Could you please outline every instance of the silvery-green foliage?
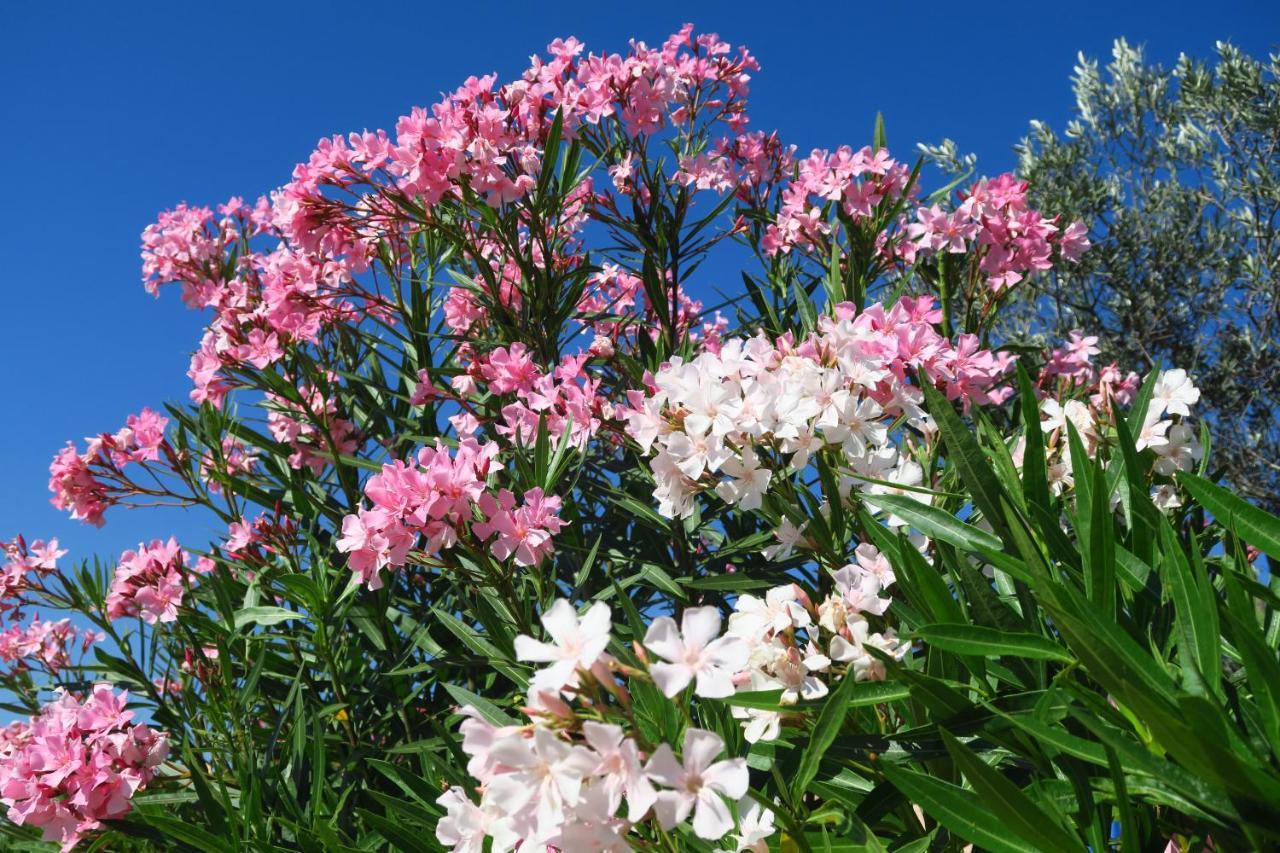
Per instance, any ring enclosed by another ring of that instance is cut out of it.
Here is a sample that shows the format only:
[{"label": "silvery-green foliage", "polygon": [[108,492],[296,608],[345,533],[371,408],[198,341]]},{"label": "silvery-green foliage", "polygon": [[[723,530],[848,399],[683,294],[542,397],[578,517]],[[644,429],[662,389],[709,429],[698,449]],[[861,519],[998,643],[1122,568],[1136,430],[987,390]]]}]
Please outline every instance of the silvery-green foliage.
[{"label": "silvery-green foliage", "polygon": [[1101,337],[1105,356],[1126,364],[1179,364],[1203,378],[1205,415],[1215,424],[1215,461],[1237,489],[1274,509],[1280,500],[1280,423],[1275,414],[1280,397],[1280,374],[1273,368],[1280,349],[1280,56],[1255,59],[1229,44],[1219,42],[1213,63],[1183,55],[1172,70],[1148,62],[1142,49],[1120,39],[1114,44],[1112,61],[1104,67],[1081,54],[1072,81],[1076,101],[1075,116],[1060,133],[1039,120],[1017,147],[1020,175],[1029,181],[1036,206],[1088,222],[1094,247],[1079,264],[1029,283],[1023,311],[1009,313],[1009,332],[1057,337],[1076,327]]}]

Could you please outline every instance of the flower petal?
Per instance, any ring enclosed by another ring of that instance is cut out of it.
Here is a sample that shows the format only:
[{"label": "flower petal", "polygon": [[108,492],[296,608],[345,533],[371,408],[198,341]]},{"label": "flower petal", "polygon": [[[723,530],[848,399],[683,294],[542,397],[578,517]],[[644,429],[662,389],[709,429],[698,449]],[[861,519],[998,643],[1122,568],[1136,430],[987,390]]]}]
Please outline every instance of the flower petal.
[{"label": "flower petal", "polygon": [[693,670],[685,664],[675,664],[657,663],[650,666],[650,673],[656,685],[668,698],[672,698],[683,690],[693,678]]},{"label": "flower petal", "polygon": [[686,648],[697,649],[703,649],[719,635],[721,626],[721,617],[716,607],[703,607],[686,609],[683,614],[681,626],[684,644]]},{"label": "flower petal", "polygon": [[683,746],[683,759],[686,772],[700,775],[711,765],[713,761],[725,748],[724,742],[719,735],[709,731],[690,727],[685,732]]},{"label": "flower petal", "polygon": [[680,660],[684,654],[684,644],[681,640],[680,633],[671,617],[662,616],[654,620],[647,631],[644,640],[644,645],[656,654],[669,661]]}]

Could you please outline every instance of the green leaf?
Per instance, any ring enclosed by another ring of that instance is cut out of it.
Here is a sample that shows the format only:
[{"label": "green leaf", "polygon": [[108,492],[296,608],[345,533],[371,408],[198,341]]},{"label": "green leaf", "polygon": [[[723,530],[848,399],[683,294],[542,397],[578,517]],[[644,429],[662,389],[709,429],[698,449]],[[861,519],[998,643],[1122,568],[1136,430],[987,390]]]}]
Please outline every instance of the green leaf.
[{"label": "green leaf", "polygon": [[955,763],[982,799],[1005,824],[1008,830],[1031,844],[1039,851],[1066,851],[1076,853],[1082,849],[1079,839],[1058,824],[1054,817],[1042,809],[1019,787],[985,762],[975,753],[943,729],[940,734]]},{"label": "green leaf", "polygon": [[907,770],[885,761],[878,766],[888,780],[910,800],[954,834],[992,853],[1042,853],[1038,848],[1011,834],[1006,823],[989,810],[978,795],[961,787],[925,774]]},{"label": "green leaf", "polygon": [[[1193,667],[1198,676],[1195,680],[1203,679],[1211,693],[1219,693],[1222,666],[1217,601],[1207,577],[1197,577],[1183,550],[1183,546],[1168,521],[1162,518],[1159,528],[1162,576],[1173,600],[1179,636],[1180,657],[1184,667]],[[1198,547],[1193,540],[1192,547]]]},{"label": "green leaf", "polygon": [[1003,546],[1000,540],[988,532],[960,520],[950,513],[912,498],[898,495],[863,493],[861,497],[863,501],[905,520],[915,529],[931,538],[939,539],[966,551],[1000,552]]},{"label": "green leaf", "polygon": [[854,678],[846,676],[829,696],[813,728],[808,745],[801,756],[799,766],[791,786],[794,801],[801,801],[816,773],[823,756],[839,734],[847,715],[849,699],[857,684]]},{"label": "green leaf", "polygon": [[1036,634],[1012,632],[974,625],[958,624],[933,624],[917,628],[912,634],[927,643],[960,654],[997,658],[1007,655],[1036,659],[1060,661],[1066,663],[1076,660],[1069,650],[1047,638]]},{"label": "green leaf", "polygon": [[1225,489],[1207,480],[1185,472],[1178,472],[1177,481],[1226,527],[1274,559],[1280,561],[1280,519],[1252,505]]},{"label": "green leaf", "polygon": [[146,814],[139,817],[142,822],[159,830],[168,837],[192,846],[203,853],[215,853],[215,851],[231,851],[233,847],[229,840],[217,837],[196,826],[173,817],[151,814]]},{"label": "green leaf", "polygon": [[1092,507],[1086,542],[1082,541],[1082,554],[1084,558],[1086,594],[1105,618],[1114,619],[1116,610],[1115,557],[1114,526],[1106,473],[1099,459],[1093,466]]},{"label": "green leaf", "polygon": [[1047,745],[1066,754],[1097,765],[1107,766],[1107,759],[1104,748],[1095,742],[1068,733],[1065,729],[1040,720],[1032,714],[1005,714],[993,708],[997,714],[1027,732],[1037,743],[1040,749]]},{"label": "green leaf", "polygon": [[1129,411],[1127,420],[1130,432],[1136,434],[1141,431],[1160,371],[1154,368],[1144,380],[1143,384],[1134,399]]},{"label": "green leaf", "polygon": [[433,849],[424,836],[408,826],[381,816],[365,809],[356,809],[362,818],[396,849],[405,853],[416,853]]},{"label": "green leaf", "polygon": [[1020,394],[1020,400],[1025,436],[1025,445],[1023,457],[1023,490],[1028,503],[1038,505],[1048,511],[1050,500],[1043,432],[1040,423],[1040,410],[1030,378],[1020,360],[1016,368]]},{"label": "green leaf", "polygon": [[1124,770],[1115,751],[1111,749],[1106,749],[1108,767],[1111,773],[1114,789],[1116,804],[1120,813],[1121,853],[1139,853],[1139,826],[1128,794]]},{"label": "green leaf", "polygon": [[913,603],[918,603],[933,621],[951,623],[963,621],[964,615],[962,609],[939,571],[926,560],[907,539],[905,533],[900,531],[897,552],[898,559],[893,561],[899,584],[912,593],[911,599]]},{"label": "green leaf", "polygon": [[304,615],[298,612],[275,606],[254,606],[243,608],[235,612],[234,625],[237,630],[249,624],[255,623],[262,626],[272,626],[290,619],[305,619]]},{"label": "green leaf", "polygon": [[806,331],[812,331],[816,326],[817,311],[799,277],[793,279],[793,294],[803,326]]},{"label": "green leaf", "polygon": [[922,370],[919,381],[924,394],[927,409],[937,424],[947,450],[948,462],[955,467],[970,491],[973,502],[1002,540],[1006,539],[1005,517],[1001,509],[1002,495],[1001,486],[983,451],[952,405],[933,385]]}]

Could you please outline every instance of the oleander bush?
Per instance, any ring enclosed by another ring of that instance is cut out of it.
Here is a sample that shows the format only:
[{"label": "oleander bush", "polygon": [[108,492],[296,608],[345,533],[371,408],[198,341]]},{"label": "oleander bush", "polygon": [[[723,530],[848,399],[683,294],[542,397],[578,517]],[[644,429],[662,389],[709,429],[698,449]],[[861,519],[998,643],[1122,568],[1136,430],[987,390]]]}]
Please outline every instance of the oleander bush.
[{"label": "oleander bush", "polygon": [[95,526],[127,508],[182,505],[218,530],[207,544],[158,536],[110,562],[71,562],[56,542],[7,542],[0,597],[4,706],[25,718],[0,734],[0,791],[11,849],[380,850],[1029,850],[1264,849],[1280,841],[1280,593],[1261,567],[1280,555],[1280,522],[1206,478],[1212,445],[1193,378],[1174,364],[1143,376],[1096,362],[1096,340],[1077,333],[1048,352],[995,336],[999,318],[1038,277],[1076,263],[1089,247],[1084,227],[1028,205],[1028,186],[1008,174],[962,186],[926,186],[919,166],[892,158],[878,122],[869,145],[800,155],[778,135],[750,129],[745,104],[754,58],[688,26],[654,49],[635,41],[624,55],[591,55],[575,39],[557,40],[513,83],[473,77],[430,109],[414,108],[393,129],[324,139],[282,188],[257,201],[170,209],[142,234],[147,291],[173,291],[210,320],[191,360],[191,401],[142,411],[121,428],[62,449],[50,467],[54,505]]}]

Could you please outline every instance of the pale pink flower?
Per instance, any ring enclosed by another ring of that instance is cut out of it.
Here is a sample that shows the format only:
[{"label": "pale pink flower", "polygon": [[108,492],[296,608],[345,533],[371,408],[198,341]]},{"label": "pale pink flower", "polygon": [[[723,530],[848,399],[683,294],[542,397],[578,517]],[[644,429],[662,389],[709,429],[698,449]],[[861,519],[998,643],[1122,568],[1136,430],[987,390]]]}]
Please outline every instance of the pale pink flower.
[{"label": "pale pink flower", "polygon": [[604,652],[610,642],[611,616],[609,607],[602,602],[595,602],[580,619],[572,604],[564,599],[559,599],[541,615],[541,621],[552,642],[542,642],[523,634],[515,638],[515,652],[519,660],[550,664],[546,678],[561,685],[567,683],[577,669],[589,670]]},{"label": "pale pink flower", "polygon": [[679,630],[671,617],[660,617],[651,624],[644,638],[644,645],[667,662],[651,664],[650,672],[660,690],[668,697],[673,697],[695,679],[695,693],[705,698],[722,698],[734,694],[732,676],[746,665],[749,649],[740,638],[732,636],[718,637],[721,626],[721,616],[714,607],[686,608]]},{"label": "pale pink flower", "polygon": [[699,838],[718,839],[734,828],[733,818],[722,796],[737,800],[745,794],[749,783],[749,776],[745,759],[737,758],[717,762],[713,760],[724,751],[724,741],[715,733],[691,727],[685,730],[682,753],[683,763],[677,761],[669,745],[660,744],[646,767],[649,778],[670,789],[659,791],[654,809],[662,828],[670,830],[693,814],[693,830]]},{"label": "pale pink flower", "polygon": [[609,814],[615,813],[624,795],[628,803],[628,819],[634,822],[640,820],[656,800],[656,792],[644,771],[637,746],[632,739],[624,737],[624,731],[620,726],[587,721],[583,725],[583,734],[588,744],[600,759],[594,773],[603,777],[603,785],[607,793]]}]

